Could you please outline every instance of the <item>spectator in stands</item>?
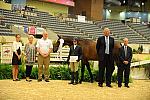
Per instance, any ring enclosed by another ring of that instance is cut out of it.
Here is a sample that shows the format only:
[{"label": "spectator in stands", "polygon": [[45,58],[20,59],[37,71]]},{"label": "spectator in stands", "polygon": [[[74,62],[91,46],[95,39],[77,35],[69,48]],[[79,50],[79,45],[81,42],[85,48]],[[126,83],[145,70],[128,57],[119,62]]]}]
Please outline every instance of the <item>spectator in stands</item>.
[{"label": "spectator in stands", "polygon": [[44,71],[45,81],[48,82],[49,82],[49,70],[50,56],[51,51],[52,53],[53,44],[52,46],[52,42],[49,38],[48,40],[48,34],[45,30],[43,33],[43,37],[37,41],[37,46],[36,44],[37,50],[38,54],[39,52],[38,57],[38,82],[42,81],[42,71],[43,73],[42,68],[43,70],[43,64],[44,66]]},{"label": "spectator in stands", "polygon": [[62,59],[62,46],[63,48],[64,41],[61,36],[59,36],[59,40],[60,44],[57,52],[58,52],[58,56],[60,59],[61,61]]},{"label": "spectator in stands", "polygon": [[99,64],[99,81],[98,86],[103,87],[103,84],[104,80],[103,80],[105,68],[106,66],[106,86],[108,87],[112,87],[111,84],[111,77],[114,70],[114,61],[112,53],[114,48],[114,38],[110,37],[109,34],[110,36],[110,32],[109,28],[104,28],[103,32],[104,36],[99,37],[97,41],[96,48],[98,56]]},{"label": "spectator in stands", "polygon": [[28,38],[29,42],[25,45],[25,49],[23,50],[25,50],[26,60],[26,81],[30,82],[33,80],[30,80],[30,76],[32,69],[34,62],[35,64],[36,54],[36,48],[34,44],[33,45],[34,36],[33,35],[29,35]]},{"label": "spectator in stands", "polygon": [[13,66],[12,72],[13,76],[13,81],[19,81],[18,76],[18,66],[21,65],[21,57],[22,45],[20,41],[21,36],[18,34],[16,34],[15,37],[16,37],[16,41],[14,41],[12,46],[13,50],[12,64]]},{"label": "spectator in stands", "polygon": [[[71,76],[71,82],[68,84],[73,84],[74,85],[78,84],[78,68],[79,62],[82,58],[82,48],[78,45],[77,44],[78,39],[76,38],[73,39],[73,44],[70,48],[69,54],[68,57],[67,62],[70,62]],[[74,81],[75,79],[75,83]]]},{"label": "spectator in stands", "polygon": [[122,86],[123,74],[124,73],[125,87],[129,88],[128,84],[129,82],[130,67],[132,56],[132,48],[128,46],[128,38],[124,38],[123,40],[124,44],[120,49],[119,57],[121,62],[121,64],[118,68],[118,87],[121,87]]}]

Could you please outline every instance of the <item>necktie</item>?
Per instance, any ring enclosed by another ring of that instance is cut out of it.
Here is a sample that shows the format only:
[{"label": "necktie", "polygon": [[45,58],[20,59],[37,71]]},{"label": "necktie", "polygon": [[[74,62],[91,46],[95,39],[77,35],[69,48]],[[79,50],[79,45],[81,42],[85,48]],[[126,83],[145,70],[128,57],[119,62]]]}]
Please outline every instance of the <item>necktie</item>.
[{"label": "necktie", "polygon": [[125,58],[127,55],[127,47],[126,45],[124,49],[125,53]]}]

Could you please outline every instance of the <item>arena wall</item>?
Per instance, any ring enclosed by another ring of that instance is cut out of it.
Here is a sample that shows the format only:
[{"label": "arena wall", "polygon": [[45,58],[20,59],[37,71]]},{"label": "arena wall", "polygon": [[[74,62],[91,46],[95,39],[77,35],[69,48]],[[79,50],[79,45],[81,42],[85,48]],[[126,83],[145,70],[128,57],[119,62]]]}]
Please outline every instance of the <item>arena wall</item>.
[{"label": "arena wall", "polygon": [[4,1],[0,1],[0,8],[3,9],[11,10],[11,4],[5,3]]},{"label": "arena wall", "polygon": [[35,0],[27,0],[27,5],[29,6],[33,6],[39,10],[42,11],[48,12],[53,15],[57,14],[58,13],[64,13],[68,14],[68,6],[57,4],[45,2],[43,2]]}]

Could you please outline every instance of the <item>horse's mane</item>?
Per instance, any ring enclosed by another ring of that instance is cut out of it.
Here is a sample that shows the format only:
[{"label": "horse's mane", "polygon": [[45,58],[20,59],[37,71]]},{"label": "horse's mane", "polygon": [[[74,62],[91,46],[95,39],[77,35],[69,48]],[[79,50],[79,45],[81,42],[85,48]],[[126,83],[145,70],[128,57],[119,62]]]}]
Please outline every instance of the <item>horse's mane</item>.
[{"label": "horse's mane", "polygon": [[[78,39],[78,41],[89,41],[94,42],[94,40],[90,39],[83,38],[81,37],[77,37]],[[64,36],[61,38],[73,40],[75,37],[71,36]]]}]

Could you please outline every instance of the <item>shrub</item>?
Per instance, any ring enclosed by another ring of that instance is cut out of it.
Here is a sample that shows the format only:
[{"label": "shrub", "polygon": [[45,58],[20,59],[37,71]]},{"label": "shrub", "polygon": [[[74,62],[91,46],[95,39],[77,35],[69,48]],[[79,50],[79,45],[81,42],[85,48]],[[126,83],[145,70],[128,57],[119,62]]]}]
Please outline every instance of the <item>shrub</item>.
[{"label": "shrub", "polygon": [[[70,70],[67,65],[62,65],[64,66],[57,66],[59,67],[51,66],[49,69],[50,74],[50,78],[53,80],[68,80],[72,79],[70,77]],[[0,67],[0,79],[12,79],[12,65],[5,64],[1,64]],[[24,66],[19,66],[19,73],[18,77],[21,79],[24,79],[26,75],[25,70],[26,70]],[[32,68],[31,78],[34,79],[38,79],[38,66],[36,66]],[[97,81],[98,81],[98,70],[95,70],[92,66],[91,68],[94,80]],[[84,80],[85,82],[90,81],[90,77],[88,72],[86,68],[85,67]],[[117,73],[113,74],[112,78],[112,82],[117,82]],[[79,78],[80,80],[81,73],[80,68],[79,71]]]}]

